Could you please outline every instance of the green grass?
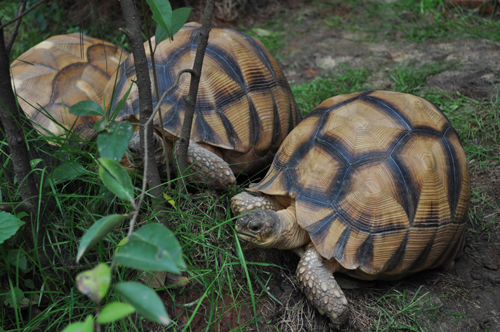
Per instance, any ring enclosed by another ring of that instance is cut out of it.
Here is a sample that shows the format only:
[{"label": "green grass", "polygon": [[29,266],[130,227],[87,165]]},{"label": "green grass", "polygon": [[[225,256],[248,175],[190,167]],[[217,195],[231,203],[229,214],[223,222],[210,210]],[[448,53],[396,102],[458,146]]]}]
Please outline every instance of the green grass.
[{"label": "green grass", "polygon": [[366,83],[370,76],[370,72],[367,68],[355,69],[345,66],[339,66],[339,69],[334,72],[330,77],[317,77],[312,82],[296,86],[292,86],[292,91],[303,115],[306,115],[319,105],[322,101],[339,94],[345,94],[370,88]]},{"label": "green grass", "polygon": [[[10,280],[13,287],[18,287],[24,291],[24,298],[35,294],[42,302],[42,314],[31,319],[26,317],[27,308],[11,308],[3,305],[2,309],[5,314],[0,316],[0,325],[7,331],[30,331],[40,324],[50,331],[60,331],[71,321],[81,321],[89,314],[95,314],[96,305],[77,291],[75,285],[75,275],[91,268],[99,261],[109,262],[120,241],[128,232],[127,221],[105,238],[103,242],[83,257],[79,265],[74,262],[79,242],[83,234],[92,224],[103,216],[114,213],[123,214],[131,210],[130,206],[114,196],[104,187],[99,178],[96,159],[97,152],[94,144],[87,150],[58,138],[54,139],[60,146],[53,158],[60,158],[59,153],[69,160],[83,165],[85,171],[73,180],[54,185],[41,186],[44,199],[52,202],[55,208],[46,212],[50,225],[44,230],[47,240],[46,251],[55,251],[52,266],[46,266],[38,258],[34,251],[23,253],[28,266],[20,271],[9,260],[9,253],[25,242],[22,231],[0,248],[0,277],[2,281]],[[170,223],[170,227],[181,244],[184,258],[188,267],[185,273],[190,281],[189,286],[177,291],[169,287],[158,292],[168,302],[167,309],[173,321],[171,328],[176,328],[183,315],[190,321],[209,326],[225,324],[228,315],[236,319],[242,331],[255,328],[262,306],[258,304],[269,297],[267,286],[274,276],[265,272],[273,264],[246,261],[244,252],[236,238],[233,228],[233,221],[229,212],[230,198],[243,188],[235,188],[225,193],[211,192],[207,195],[205,188],[193,189],[189,194],[179,193],[176,189],[176,179],[173,179],[168,194],[175,202],[175,207],[165,212]],[[142,331],[151,325],[137,315],[105,326],[103,331]],[[20,198],[15,185],[9,185],[0,167],[0,191],[2,195],[1,204],[15,204]],[[119,267],[113,272],[113,282],[137,280],[137,273],[131,269]],[[146,199],[138,226],[158,221],[150,202]],[[40,162],[33,170],[43,178],[48,177],[48,170]],[[119,299],[112,289],[101,305]],[[1,304],[10,294],[10,286],[0,292]],[[134,178],[137,195],[141,185],[139,176],[130,173]],[[183,331],[192,331],[194,327],[188,324],[177,328]],[[184,308],[177,314],[174,308]],[[31,135],[29,139],[42,139]],[[24,221],[31,222],[26,216]]]},{"label": "green grass", "polygon": [[395,286],[387,291],[384,295],[381,296],[373,303],[369,305],[368,309],[374,311],[378,316],[376,325],[370,329],[377,332],[396,331],[433,331],[436,325],[440,326],[439,322],[443,319],[445,315],[450,315],[460,319],[463,315],[445,311],[442,304],[440,297],[433,297],[430,293],[423,290],[423,286],[419,286],[416,290]]},{"label": "green grass", "polygon": [[242,31],[258,39],[267,49],[274,57],[280,59],[280,56],[277,51],[283,49],[286,45],[284,38],[286,34],[284,30],[283,25],[279,24],[279,20],[272,20],[262,25],[248,29]]},{"label": "green grass", "polygon": [[[497,18],[486,15],[478,15],[479,10],[466,10],[446,4],[445,0],[423,0],[419,1],[409,0],[401,0],[390,3],[382,1],[369,1],[349,0],[343,2],[343,7],[350,6],[351,10],[348,14],[341,15],[335,14],[324,18],[324,24],[333,27],[341,26],[345,29],[365,34],[364,40],[391,40],[395,36],[401,36],[408,41],[415,42],[423,42],[429,40],[455,40],[465,38],[482,38],[495,41],[500,40],[500,22]],[[339,6],[339,2],[333,2],[334,6]]]}]

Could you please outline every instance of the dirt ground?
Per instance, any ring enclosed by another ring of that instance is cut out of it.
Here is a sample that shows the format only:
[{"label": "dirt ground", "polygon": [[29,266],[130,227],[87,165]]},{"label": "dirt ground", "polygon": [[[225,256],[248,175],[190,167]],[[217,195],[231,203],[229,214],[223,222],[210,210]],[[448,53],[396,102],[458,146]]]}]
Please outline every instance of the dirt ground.
[{"label": "dirt ground", "polygon": [[[497,226],[492,226],[499,219],[500,187],[500,168],[497,164],[484,167],[471,167],[472,186],[488,204],[480,206],[473,202],[471,209],[483,209],[481,213],[474,214],[475,220],[470,220],[464,251],[452,271],[437,270],[426,271],[397,282],[377,282],[360,289],[344,289],[351,308],[350,318],[343,331],[362,331],[375,330],[380,316],[390,320],[383,313],[384,305],[402,305],[401,309],[393,310],[391,316],[395,319],[404,314],[403,310],[410,310],[427,305],[441,308],[433,311],[415,311],[415,315],[427,315],[426,331],[500,331],[500,234]],[[323,18],[333,14],[349,15],[352,9],[332,6],[330,13],[323,8],[308,6],[290,10],[287,14],[289,24],[285,26],[284,42],[287,46],[279,51],[286,76],[295,84],[309,82],[317,75],[325,77],[343,64],[356,68],[368,67],[374,75],[369,83],[375,89],[385,89],[391,87],[388,72],[402,63],[414,66],[460,64],[427,79],[426,85],[461,94],[477,100],[488,100],[497,94],[494,84],[500,83],[500,43],[478,39],[444,40],[413,43],[406,41],[396,31],[389,39],[373,41],[357,41],[364,38],[364,34],[327,26],[323,22]],[[294,277],[298,259],[291,253],[263,251],[259,249],[251,249],[246,252],[247,261],[269,261],[283,267],[274,271],[275,279],[267,289],[281,304],[271,300],[262,305],[263,322],[260,331],[328,331],[330,327],[327,320],[317,313],[300,292]],[[417,298],[425,294],[425,301],[412,307],[411,300],[415,293]],[[388,330],[414,330],[393,324]],[[300,17],[300,24],[293,23]],[[488,228],[480,226],[490,223]]]}]

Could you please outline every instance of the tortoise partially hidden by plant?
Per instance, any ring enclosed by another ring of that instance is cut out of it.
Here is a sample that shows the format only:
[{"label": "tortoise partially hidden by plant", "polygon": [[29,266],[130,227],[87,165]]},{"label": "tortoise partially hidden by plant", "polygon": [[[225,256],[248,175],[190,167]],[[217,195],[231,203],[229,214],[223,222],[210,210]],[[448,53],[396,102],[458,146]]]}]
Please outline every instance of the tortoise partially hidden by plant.
[{"label": "tortoise partially hidden by plant", "polygon": [[465,155],[456,133],[448,120],[437,107],[422,98],[402,93],[379,91],[365,91],[331,98],[325,101],[306,117],[288,136],[276,154],[271,168],[261,182],[250,186],[249,190],[232,198],[232,210],[235,215],[243,215],[236,220],[236,230],[240,238],[261,247],[296,250],[301,256],[296,275],[301,289],[318,310],[329,317],[334,325],[339,326],[347,319],[348,303],[332,272],[342,272],[360,279],[397,279],[413,273],[451,263],[461,252],[470,197],[469,173]]},{"label": "tortoise partially hidden by plant", "polygon": [[123,51],[113,44],[78,33],[53,36],[31,48],[16,59],[11,65],[12,73],[12,82],[15,87],[19,103],[26,115],[35,123],[35,127],[40,134],[47,136],[60,136],[72,128],[77,128],[82,125],[93,124],[100,118],[96,116],[77,116],[69,113],[69,108],[79,102],[86,100],[92,100],[102,106],[104,88],[119,65],[129,54]]},{"label": "tortoise partially hidden by plant", "polygon": [[[192,181],[206,184],[211,187],[223,189],[236,184],[235,174],[257,172],[270,163],[275,153],[287,135],[302,118],[287,81],[278,63],[258,40],[238,31],[227,28],[211,28],[201,75],[188,153]],[[35,46],[12,63],[13,79],[21,105],[28,116],[38,124],[37,128],[42,134],[59,135],[72,128],[87,139],[96,133],[88,128],[102,118],[98,116],[86,116],[78,117],[68,112],[70,106],[84,100],[92,100],[117,115],[115,120],[120,121],[128,120],[135,124],[139,122],[140,111],[137,85],[133,84],[136,74],[133,54],[126,58],[119,67],[120,51],[116,46],[85,36],[80,46],[80,34],[53,37]],[[200,27],[198,23],[188,23],[174,36],[174,40],[166,40],[155,46],[155,63],[160,96],[173,85],[179,71],[193,67]],[[158,116],[154,119],[154,141],[155,155],[161,171],[166,171],[165,162],[174,149],[176,139],[180,136],[185,110],[184,97],[189,94],[190,76],[185,74],[180,77],[178,86],[164,99],[160,107],[162,118]],[[129,146],[130,157],[122,160],[128,166],[141,160],[139,126],[135,126],[135,131]],[[151,80],[154,107],[158,99],[154,85],[150,48],[145,44]],[[166,143],[162,141],[161,129],[165,129]],[[123,109],[117,109],[121,102],[124,97]]]},{"label": "tortoise partially hidden by plant", "polygon": [[[188,152],[188,161],[194,182],[206,183],[214,188],[227,188],[235,183],[235,173],[253,173],[270,164],[274,155],[287,135],[302,118],[288,83],[278,63],[258,40],[245,34],[229,28],[211,28],[201,75]],[[160,97],[174,82],[179,71],[193,67],[200,27],[199,23],[187,23],[174,37],[173,41],[166,40],[156,46],[155,61]],[[157,160],[164,160],[173,151],[176,139],[180,137],[186,104],[184,98],[188,94],[191,77],[185,74],[180,77],[178,86],[164,99],[160,107],[162,118],[158,115],[154,119],[154,136],[158,146]],[[118,115],[118,119],[127,119],[133,122],[139,122],[139,101],[137,85],[130,85],[136,77],[133,54],[119,67],[116,84],[111,79],[105,90],[106,101],[112,100],[111,109],[115,107],[131,87],[130,94]],[[135,132],[129,147],[132,152],[139,151],[139,135]],[[151,78],[153,73],[149,47],[145,47]],[[152,78],[153,105],[158,100]],[[160,132],[163,127],[167,140],[163,145]]]}]

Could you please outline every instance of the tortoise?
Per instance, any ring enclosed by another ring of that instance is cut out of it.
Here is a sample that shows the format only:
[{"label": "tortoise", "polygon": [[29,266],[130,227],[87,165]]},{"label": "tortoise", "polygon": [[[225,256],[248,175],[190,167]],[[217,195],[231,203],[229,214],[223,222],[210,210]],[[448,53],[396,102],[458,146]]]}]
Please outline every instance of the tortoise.
[{"label": "tortoise", "polygon": [[120,57],[124,58],[129,55],[113,44],[78,33],[54,36],[36,45],[20,56],[12,64],[12,80],[18,96],[19,103],[25,113],[36,124],[36,128],[39,133],[46,136],[54,135],[58,136],[63,134],[73,127],[77,128],[82,125],[92,124],[99,119],[94,116],[85,116],[79,117],[67,112],[71,106],[81,101],[92,100],[101,105],[103,104],[103,92],[112,74],[116,72],[120,61]]},{"label": "tortoise", "polygon": [[[302,118],[285,76],[277,62],[259,40],[229,28],[212,28],[209,35],[200,81],[188,152],[188,162],[194,175],[191,181],[205,183],[212,188],[225,188],[235,184],[235,174],[242,173],[251,174],[270,164],[276,151],[289,132]],[[173,84],[179,71],[193,66],[201,24],[188,22],[175,35],[173,40],[165,40],[157,46],[154,55],[160,97]],[[185,108],[184,96],[188,94],[191,75],[182,75],[176,88],[165,98],[160,107],[162,118],[158,114],[154,120],[154,138],[157,161],[163,164],[174,148],[176,138],[180,137]],[[118,115],[117,120],[129,120],[134,123],[139,122],[139,103],[137,86],[131,83],[136,79],[133,54],[119,67],[117,81],[110,80],[105,90],[105,99],[110,102],[113,110],[130,88],[130,93]],[[139,135],[136,130],[129,146],[133,160],[140,160]],[[157,102],[149,45],[145,45],[151,79],[154,108]],[[166,135],[166,145],[162,144],[161,133],[162,126]]]},{"label": "tortoise", "polygon": [[465,219],[470,201],[470,185],[467,161],[462,146],[452,125],[437,107],[425,99],[407,94],[383,91],[363,91],[327,99],[308,115],[287,137],[278,151],[268,172],[261,182],[251,185],[248,190],[232,198],[231,209],[237,217],[235,227],[239,238],[261,247],[293,250],[302,255],[297,270],[297,278],[303,292],[321,314],[327,315],[337,328],[347,319],[349,303],[332,274],[338,271],[362,280],[385,280],[398,279],[416,272],[452,263],[461,252],[464,239]]}]

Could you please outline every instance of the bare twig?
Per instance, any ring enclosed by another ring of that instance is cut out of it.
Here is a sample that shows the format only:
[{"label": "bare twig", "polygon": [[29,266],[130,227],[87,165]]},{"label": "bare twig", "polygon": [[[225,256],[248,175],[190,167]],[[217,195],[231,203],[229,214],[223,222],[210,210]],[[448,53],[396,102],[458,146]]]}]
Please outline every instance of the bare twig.
[{"label": "bare twig", "polygon": [[[170,92],[177,87],[179,82],[180,76],[184,73],[192,73],[192,69],[185,69],[180,71],[177,75],[176,79],[172,86],[163,93],[161,97],[158,101],[156,106],[150,118],[146,123],[144,127],[145,127],[145,137],[148,133],[148,128],[150,128],[156,114],[160,111],[160,106],[163,101]],[[143,181],[141,192],[137,206],[133,208],[135,210],[130,222],[130,226],[128,236],[132,234],[139,212],[140,207],[144,199],[146,191],[146,181]],[[144,144],[145,155],[148,153],[148,144]],[[143,178],[146,179],[147,173],[146,166],[145,164]]]},{"label": "bare twig", "polygon": [[[154,199],[155,207],[156,211],[167,210],[165,202],[162,196],[163,192],[161,185],[161,181],[155,158],[155,153],[153,147],[153,123],[148,121],[151,117],[153,111],[152,102],[151,86],[148,65],[141,32],[141,25],[139,21],[139,17],[133,0],[121,0],[120,2],[124,18],[126,25],[126,29],[120,29],[126,34],[131,46],[136,70],[140,112],[140,122],[143,126],[140,127],[141,146],[148,145],[147,149],[143,149],[143,159],[145,175],[143,181],[146,182]],[[160,216],[161,222],[164,226],[168,227],[168,219]],[[147,129],[144,125],[148,122]]]},{"label": "bare twig", "polygon": [[[10,54],[12,48],[15,40],[17,36],[21,22],[23,20],[20,19],[18,20],[17,20],[15,25],[11,33],[11,35],[8,43],[6,47],[6,50],[7,54]],[[28,0],[22,0],[18,10],[18,16],[22,17],[23,12],[24,12],[27,1]]]},{"label": "bare twig", "polygon": [[[159,94],[156,69],[154,55],[157,45],[158,47],[158,42],[155,38],[155,50],[153,50],[150,34],[148,19],[145,14],[144,18],[146,27],[146,35],[148,39],[148,45],[149,45],[151,61],[153,74],[154,84],[156,94],[156,98],[158,98]],[[166,158],[167,175],[168,185],[170,190],[170,178],[169,155],[165,154]],[[162,138],[163,146],[167,146],[167,142],[164,128],[162,125],[160,129]],[[141,0],[142,5],[143,13],[147,13],[145,2],[145,0]],[[161,109],[158,109],[160,119],[164,119],[161,113]]]},{"label": "bare twig", "polygon": [[3,127],[11,158],[14,173],[17,178],[20,193],[23,201],[19,207],[30,212],[34,220],[39,220],[39,225],[35,228],[29,223],[27,233],[30,236],[36,257],[42,266],[49,266],[53,255],[52,251],[45,251],[39,248],[43,244],[44,234],[43,227],[48,224],[43,215],[46,210],[51,204],[46,201],[41,204],[40,194],[38,186],[39,180],[31,168],[30,161],[37,158],[43,158],[47,166],[53,165],[54,161],[49,155],[43,152],[44,149],[50,151],[51,149],[44,140],[34,140],[26,141],[23,130],[34,129],[29,121],[23,121],[20,114],[22,111],[16,100],[11,82],[9,56],[7,52],[3,32],[3,28],[0,28],[0,78],[0,119],[0,123]]},{"label": "bare twig", "polygon": [[4,41],[3,34],[3,29],[0,29],[0,77],[3,77],[0,81],[0,117],[6,136],[9,149],[11,154],[14,171],[20,184],[20,192],[25,204],[29,207],[34,216],[37,213],[36,206],[38,194],[37,182],[31,169],[29,154],[21,124],[21,120],[12,88],[9,62],[9,58]]},{"label": "bare twig", "polygon": [[40,0],[40,1],[27,10],[22,13],[23,14],[19,13],[20,14],[6,23],[1,25],[0,26],[0,30],[6,27],[14,22],[19,20],[28,13],[46,1],[47,0]]},{"label": "bare twig", "polygon": [[192,74],[189,92],[185,100],[186,104],[185,115],[180,138],[178,142],[179,146],[177,150],[177,158],[179,170],[183,173],[187,168],[187,155],[192,125],[198,90],[201,74],[204,56],[208,40],[210,30],[210,26],[214,5],[214,0],[210,0],[206,3],[202,26],[200,30],[198,45],[193,68],[194,73]]}]

